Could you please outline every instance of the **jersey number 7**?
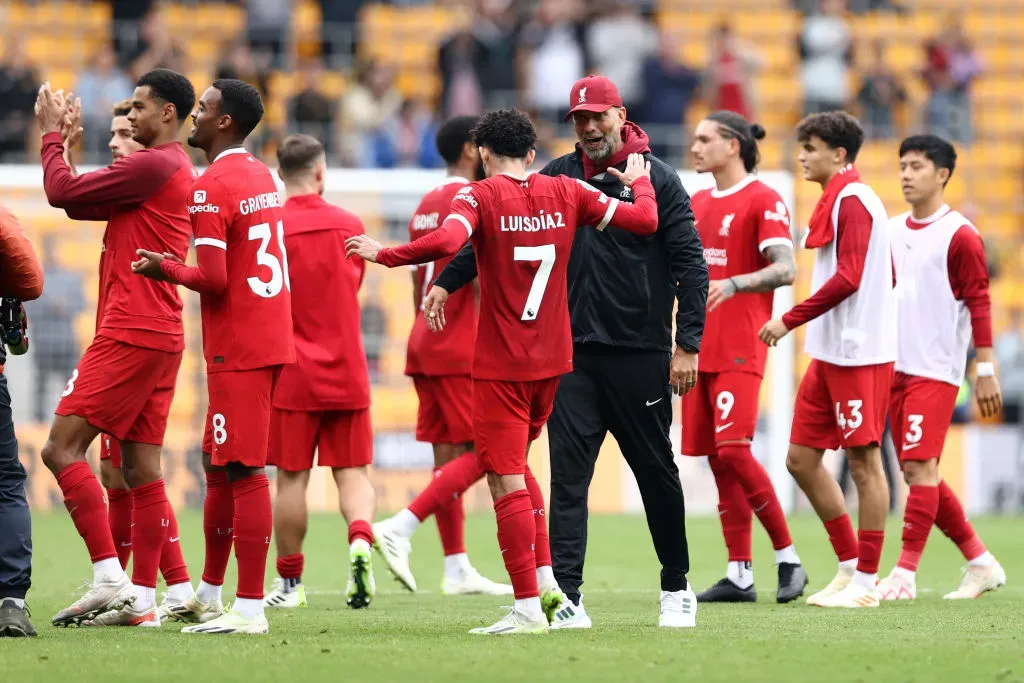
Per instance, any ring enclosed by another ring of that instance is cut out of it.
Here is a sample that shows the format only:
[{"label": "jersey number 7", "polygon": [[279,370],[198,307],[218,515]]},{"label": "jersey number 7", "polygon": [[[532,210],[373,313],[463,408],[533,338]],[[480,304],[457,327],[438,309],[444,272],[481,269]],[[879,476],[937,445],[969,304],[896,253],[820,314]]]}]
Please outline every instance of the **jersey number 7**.
[{"label": "jersey number 7", "polygon": [[536,273],[521,317],[521,321],[531,321],[536,319],[540,305],[544,296],[551,272],[556,259],[555,244],[548,244],[539,246],[515,246],[513,255],[515,261],[539,261],[540,265]]}]

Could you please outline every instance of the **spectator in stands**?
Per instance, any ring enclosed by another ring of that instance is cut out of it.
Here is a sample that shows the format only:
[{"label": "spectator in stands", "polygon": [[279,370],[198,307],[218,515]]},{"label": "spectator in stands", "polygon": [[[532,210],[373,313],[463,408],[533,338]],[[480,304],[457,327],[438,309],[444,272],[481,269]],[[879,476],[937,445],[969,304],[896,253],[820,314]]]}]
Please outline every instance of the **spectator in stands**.
[{"label": "spectator in stands", "polygon": [[392,68],[374,60],[370,60],[357,67],[354,83],[343,96],[340,115],[337,122],[340,159],[345,166],[354,167],[374,166],[375,161],[370,141],[380,130],[383,122],[396,115],[402,104],[402,98],[394,84],[394,72]]},{"label": "spectator in stands", "polygon": [[974,49],[963,27],[963,17],[953,16],[942,36],[928,41],[925,46],[926,60],[923,77],[930,91],[926,112],[926,123],[930,132],[961,143],[969,144],[973,138],[972,111],[970,93],[970,85],[981,73],[983,69],[981,58]]},{"label": "spectator in stands", "polygon": [[753,80],[755,74],[761,67],[761,60],[752,47],[739,39],[728,22],[723,22],[716,27],[712,40],[711,58],[705,73],[702,89],[711,109],[733,111],[750,120],[756,120],[756,107]]},{"label": "spectator in stands", "polygon": [[853,57],[851,32],[845,17],[845,0],[820,0],[818,13],[805,19],[798,40],[798,47],[802,65],[802,78],[805,114],[844,109],[849,99],[847,80]]},{"label": "spectator in stands", "polygon": [[336,111],[336,103],[320,90],[320,84],[324,73],[323,64],[318,60],[309,60],[301,70],[299,91],[288,101],[288,129],[290,133],[302,133],[310,135],[320,140],[329,155],[333,150],[333,123]]},{"label": "spectator in stands", "polygon": [[38,76],[28,57],[23,40],[20,36],[10,36],[0,59],[0,160],[16,163],[23,163],[27,157],[38,152],[38,136],[35,132],[36,126],[33,112],[36,94],[40,84]]},{"label": "spectator in stands", "polygon": [[1010,326],[996,339],[994,347],[1003,395],[1004,421],[1008,423],[1018,423],[1024,425],[1024,309],[1015,306],[1010,312]]},{"label": "spectator in stands", "polygon": [[[35,367],[35,389],[34,418],[40,422],[49,422],[60,394],[60,389],[68,380],[76,366],[80,352],[75,323],[77,316],[85,310],[82,279],[80,275],[62,266],[56,256],[58,243],[56,235],[50,234],[42,240],[42,253],[43,267],[46,274],[46,287],[41,297],[28,306],[31,322],[32,357]],[[109,128],[110,118],[108,109],[106,122]]]},{"label": "spectator in stands", "polygon": [[247,36],[251,49],[260,57],[259,61],[271,69],[279,70],[286,68],[286,53],[293,9],[291,0],[247,0]]},{"label": "spectator in stands", "polygon": [[321,31],[321,52],[326,65],[332,69],[349,68],[355,53],[356,40],[355,31],[359,12],[364,4],[363,0],[320,0],[322,22]]},{"label": "spectator in stands", "polygon": [[214,79],[239,79],[245,81],[257,88],[264,100],[269,99],[269,73],[266,68],[262,68],[260,63],[250,46],[244,40],[236,39],[226,44],[218,57]]},{"label": "spectator in stands", "polygon": [[560,123],[565,110],[565,93],[570,91],[575,81],[583,77],[589,68],[584,45],[584,27],[581,21],[581,8],[578,0],[538,0],[532,19],[523,29],[519,37],[517,56],[519,83],[523,101],[537,112],[540,119],[556,124]]},{"label": "spectator in stands", "polygon": [[128,71],[132,79],[136,80],[149,71],[159,68],[168,68],[179,72],[184,70],[184,52],[176,41],[164,20],[159,6],[153,6],[139,24],[138,40],[133,43],[131,49],[126,55],[126,63],[130,65]]},{"label": "spectator in stands", "polygon": [[503,108],[516,105],[515,34],[514,17],[510,0],[476,0],[472,20],[469,26],[444,40],[439,48],[438,63],[442,83],[441,112],[444,119],[460,115],[476,115],[487,109]]},{"label": "spectator in stands", "polygon": [[414,167],[419,166],[422,159],[421,151],[425,142],[433,146],[433,140],[428,137],[429,130],[433,130],[431,113],[413,99],[406,99],[402,103],[397,112],[384,121],[380,127],[367,141],[370,148],[371,165],[378,168]]},{"label": "spectator in stands", "polygon": [[380,281],[374,277],[369,277],[366,282],[365,294],[361,308],[361,329],[371,382],[376,384],[380,378],[380,360],[383,355],[388,336],[388,324],[387,313],[381,301]]},{"label": "spectator in stands", "polygon": [[131,96],[134,89],[134,84],[127,74],[117,67],[116,58],[112,45],[102,44],[88,62],[84,70],[78,76],[74,91],[81,101],[82,115],[82,124],[84,129],[82,151],[85,156],[86,163],[103,164],[109,157],[108,143],[110,136],[110,113],[114,104]]},{"label": "spectator in stands", "polygon": [[683,63],[680,56],[680,46],[671,29],[661,30],[657,52],[645,60],[642,69],[643,88],[646,94],[643,104],[636,113],[626,110],[629,117],[637,122],[650,136],[652,154],[672,165],[680,165],[682,161],[682,151],[688,147],[682,125],[689,105],[700,83],[700,74]]},{"label": "spectator in stands", "polygon": [[153,9],[153,0],[112,0],[112,38],[119,65],[124,69],[128,69],[135,58],[143,52],[141,24]]},{"label": "spectator in stands", "polygon": [[642,73],[645,61],[657,48],[658,41],[656,27],[642,14],[637,0],[604,0],[597,5],[600,11],[597,18],[588,22],[586,30],[586,47],[591,59],[593,72],[604,75],[617,84],[625,107],[628,111],[638,111],[646,95]]},{"label": "spectator in stands", "polygon": [[860,106],[860,119],[868,139],[886,139],[898,137],[894,121],[895,108],[907,101],[907,94],[899,79],[886,62],[885,55],[885,40],[877,39],[873,44],[873,64],[865,74],[857,99]]}]

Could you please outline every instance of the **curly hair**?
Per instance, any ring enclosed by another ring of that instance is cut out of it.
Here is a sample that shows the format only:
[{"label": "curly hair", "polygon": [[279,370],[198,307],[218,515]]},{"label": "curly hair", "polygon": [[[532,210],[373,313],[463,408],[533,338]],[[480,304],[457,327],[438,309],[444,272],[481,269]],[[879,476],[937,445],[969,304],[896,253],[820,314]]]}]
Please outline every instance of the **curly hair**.
[{"label": "curly hair", "polygon": [[140,77],[136,84],[137,87],[149,86],[152,97],[161,99],[175,106],[177,120],[182,123],[191,113],[196,101],[194,88],[189,80],[183,74],[167,69],[159,68],[146,73]]},{"label": "curly hair", "polygon": [[519,159],[525,158],[534,147],[537,137],[535,128],[527,115],[516,109],[503,109],[485,113],[472,129],[473,141],[477,146],[486,148],[500,156]]},{"label": "curly hair", "polygon": [[114,117],[127,116],[131,111],[133,105],[131,99],[125,99],[115,104],[112,109],[112,114]]},{"label": "curly hair", "polygon": [[797,137],[799,142],[803,143],[808,141],[812,136],[817,137],[824,142],[832,149],[842,148],[846,150],[846,161],[850,163],[854,162],[864,141],[865,135],[860,123],[856,118],[844,111],[832,111],[807,115],[797,126]]}]

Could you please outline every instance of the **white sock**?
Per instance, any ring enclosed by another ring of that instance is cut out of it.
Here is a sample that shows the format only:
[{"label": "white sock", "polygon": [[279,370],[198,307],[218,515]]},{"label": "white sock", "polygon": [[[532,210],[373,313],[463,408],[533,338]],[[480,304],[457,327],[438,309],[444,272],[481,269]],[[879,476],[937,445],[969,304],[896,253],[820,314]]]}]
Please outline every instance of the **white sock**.
[{"label": "white sock", "polygon": [[204,581],[201,581],[196,592],[196,597],[199,602],[204,603],[208,603],[212,600],[222,600],[222,586],[209,584]]},{"label": "white sock", "polygon": [[753,585],[754,579],[751,562],[733,561],[729,561],[727,568],[727,578],[734,584],[742,589],[746,589]]},{"label": "white sock", "polygon": [[369,552],[370,548],[370,544],[364,539],[358,538],[352,542],[350,546],[350,552],[360,548],[365,551]]},{"label": "white sock", "polygon": [[858,562],[857,558],[839,562],[839,569],[855,570]]},{"label": "white sock", "polygon": [[232,610],[238,613],[246,619],[253,619],[264,614],[263,603],[262,599],[247,599],[236,597]]},{"label": "white sock", "polygon": [[104,580],[111,580],[115,581],[126,575],[117,557],[100,560],[93,564],[94,574],[94,582],[100,582]]},{"label": "white sock", "polygon": [[519,612],[531,616],[536,616],[543,613],[539,597],[531,597],[533,598],[520,599],[516,599],[514,605],[514,609]]},{"label": "white sock", "polygon": [[21,609],[25,609],[25,600],[17,598],[9,597],[0,598],[0,604],[4,603],[2,602],[12,601],[17,608]]},{"label": "white sock", "polygon": [[194,596],[193,588],[190,582],[184,582],[167,587],[167,595],[173,600],[184,601]]},{"label": "white sock", "polygon": [[860,571],[856,571],[854,577],[853,582],[859,585],[873,590],[876,588],[878,581],[878,573],[868,574]]},{"label": "white sock", "polygon": [[893,570],[893,575],[902,577],[909,580],[914,581],[916,577],[916,572],[908,569],[896,566]]},{"label": "white sock", "polygon": [[392,530],[399,535],[408,538],[412,537],[422,522],[410,511],[406,508],[399,512],[389,520]]},{"label": "white sock", "polygon": [[134,607],[134,611],[143,611],[152,608],[156,606],[156,591],[155,587],[148,587],[135,585],[136,596],[136,601]]},{"label": "white sock", "polygon": [[969,560],[968,565],[975,566],[985,567],[990,566],[996,562],[995,558],[987,549],[984,553],[977,557]]},{"label": "white sock", "polygon": [[791,564],[800,564],[800,560],[796,552],[794,544],[790,544],[789,546],[775,551],[775,556],[776,564],[786,563]]},{"label": "white sock", "polygon": [[444,557],[445,576],[452,579],[460,579],[467,571],[472,569],[467,553],[455,553],[457,554],[448,555]]},{"label": "white sock", "polygon": [[542,591],[546,589],[557,587],[557,582],[556,582],[553,574],[553,570],[551,566],[541,566],[536,568],[536,573],[538,585]]}]

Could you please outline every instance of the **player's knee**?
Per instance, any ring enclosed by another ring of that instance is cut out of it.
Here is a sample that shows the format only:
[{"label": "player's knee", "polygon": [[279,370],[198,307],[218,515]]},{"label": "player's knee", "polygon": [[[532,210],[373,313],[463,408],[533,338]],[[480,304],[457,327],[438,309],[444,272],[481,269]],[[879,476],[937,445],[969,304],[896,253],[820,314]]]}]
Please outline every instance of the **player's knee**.
[{"label": "player's knee", "polygon": [[786,463],[787,469],[793,477],[799,480],[810,473],[817,465],[813,458],[809,457],[805,450],[797,446],[791,446],[787,454]]},{"label": "player's knee", "polygon": [[44,464],[55,476],[66,467],[72,463],[74,459],[68,449],[59,447],[51,438],[46,442],[41,450],[41,457]]},{"label": "player's knee", "polygon": [[120,471],[112,467],[108,461],[102,461],[100,469],[100,480],[103,487],[108,490],[118,490],[127,488],[126,483]]},{"label": "player's knee", "polygon": [[937,463],[934,459],[926,461],[911,461],[904,463],[904,480],[908,486],[923,485],[934,485],[938,483],[938,472]]}]

